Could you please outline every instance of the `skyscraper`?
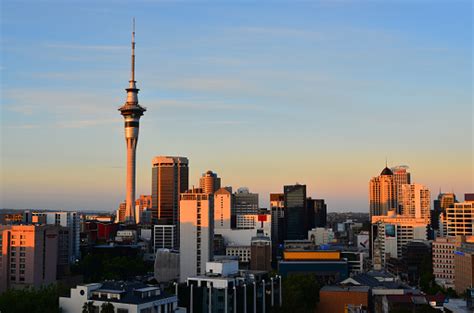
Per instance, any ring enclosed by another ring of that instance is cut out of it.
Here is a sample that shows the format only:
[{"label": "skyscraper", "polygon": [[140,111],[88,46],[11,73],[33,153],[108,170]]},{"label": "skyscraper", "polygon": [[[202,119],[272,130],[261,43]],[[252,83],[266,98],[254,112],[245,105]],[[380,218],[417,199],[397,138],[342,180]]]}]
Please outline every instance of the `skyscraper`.
[{"label": "skyscraper", "polygon": [[201,179],[200,177],[199,186],[202,190],[203,189],[204,193],[208,193],[212,194],[213,193],[221,187],[221,179],[217,176],[218,175],[210,170],[209,170],[205,173],[203,173]]},{"label": "skyscraper", "polygon": [[234,214],[237,215],[254,214],[258,214],[259,202],[258,198],[258,194],[254,193],[251,193],[247,187],[240,187],[234,195],[235,197],[235,209]]},{"label": "skyscraper", "polygon": [[284,186],[285,224],[285,230],[286,232],[284,240],[298,240],[307,239],[308,223],[307,217],[306,190],[306,185],[295,184],[297,185],[292,185]]},{"label": "skyscraper", "polygon": [[211,261],[213,257],[214,216],[214,198],[212,194],[203,193],[202,189],[196,188],[181,194],[180,205],[182,212],[180,216],[180,281],[183,282],[189,277],[205,274],[206,262]]},{"label": "skyscraper", "polygon": [[308,214],[309,223],[308,228],[310,229],[318,227],[326,227],[327,219],[327,206],[324,199],[312,199],[310,196],[307,200]]},{"label": "skyscraper", "polygon": [[453,206],[457,201],[454,193],[441,193],[441,191],[439,192],[438,198],[433,201],[433,209],[431,213],[431,225],[435,230],[439,229],[439,218],[440,214],[445,212],[446,208]]},{"label": "skyscraper", "polygon": [[221,188],[214,192],[214,225],[215,229],[231,229],[231,213],[234,201],[231,187],[227,187],[225,188]]},{"label": "skyscraper", "polygon": [[396,188],[394,176],[392,171],[386,166],[382,171],[380,175],[371,179],[369,185],[370,216],[382,216],[386,215],[389,210],[398,209],[397,205],[396,196]]},{"label": "skyscraper", "polygon": [[[188,159],[184,157],[170,156],[157,156],[152,161],[152,217],[155,223],[166,225],[176,225],[177,234],[174,238],[179,239],[179,206],[180,194],[185,192],[188,188],[189,174],[188,163]],[[178,242],[176,242],[174,247],[179,247]]]},{"label": "skyscraper", "polygon": [[402,213],[405,216],[412,217],[420,219],[422,218],[426,220],[428,225],[430,221],[430,210],[431,204],[430,191],[424,186],[420,184],[404,184],[401,189],[402,191],[402,202],[401,202],[403,210]]},{"label": "skyscraper", "polygon": [[272,251],[272,256],[273,262],[276,262],[276,259],[280,254],[279,246],[283,244],[285,233],[285,226],[284,197],[284,193],[270,193],[271,222],[271,229]]},{"label": "skyscraper", "polygon": [[127,99],[125,104],[119,108],[119,110],[125,121],[125,136],[127,148],[127,163],[126,192],[126,211],[125,215],[127,223],[135,223],[135,192],[136,170],[135,161],[136,163],[136,149],[139,132],[139,120],[146,110],[147,109],[139,105],[138,100],[138,94],[139,90],[136,86],[135,75],[135,24],[133,21],[132,42],[131,67],[131,78],[129,82],[129,87],[126,89],[127,93]]},{"label": "skyscraper", "polygon": [[401,166],[396,166],[391,168],[393,175],[396,192],[396,201],[398,205],[398,213],[402,212],[401,204],[402,200],[402,185],[411,183],[411,175],[408,171],[409,167],[404,165],[399,165]]},{"label": "skyscraper", "polygon": [[460,203],[456,203],[451,207],[446,208],[446,218],[447,236],[467,235],[470,236],[474,235],[474,202],[464,202]]}]

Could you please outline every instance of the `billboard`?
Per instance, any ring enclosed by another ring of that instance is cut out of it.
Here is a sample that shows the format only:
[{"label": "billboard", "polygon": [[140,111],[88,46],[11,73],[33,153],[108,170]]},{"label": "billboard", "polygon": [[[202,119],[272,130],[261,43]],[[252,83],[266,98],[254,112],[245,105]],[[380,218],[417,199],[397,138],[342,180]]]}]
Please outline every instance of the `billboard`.
[{"label": "billboard", "polygon": [[385,224],[385,236],[388,237],[396,237],[396,225],[391,224],[387,224],[386,226]]}]

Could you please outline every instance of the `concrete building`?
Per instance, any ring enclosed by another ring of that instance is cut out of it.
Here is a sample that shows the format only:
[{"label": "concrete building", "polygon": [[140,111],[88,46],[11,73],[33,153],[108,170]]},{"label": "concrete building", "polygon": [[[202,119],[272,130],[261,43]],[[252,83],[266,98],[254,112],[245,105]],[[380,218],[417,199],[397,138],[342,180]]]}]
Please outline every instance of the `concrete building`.
[{"label": "concrete building", "polygon": [[390,168],[393,174],[393,177],[395,186],[396,200],[399,205],[398,211],[396,212],[401,213],[402,211],[401,205],[402,199],[402,186],[405,184],[411,184],[411,173],[409,173],[409,167],[405,165],[401,165]]},{"label": "concrete building", "polygon": [[189,177],[188,159],[184,157],[170,156],[158,156],[152,159],[152,217],[154,224],[165,225],[176,225],[175,243],[175,247],[179,247],[179,231],[180,212],[179,208],[180,198],[180,194],[188,191]]},{"label": "concrete building", "polygon": [[472,288],[474,285],[474,240],[469,240],[472,242],[464,242],[456,249],[454,253],[455,285],[455,290],[458,294],[462,294],[466,292],[468,288]]},{"label": "concrete building", "polygon": [[271,193],[270,196],[271,225],[272,252],[272,256],[274,264],[276,264],[276,260],[281,254],[284,241],[285,227],[285,223],[284,216],[285,218],[284,209],[284,193]]},{"label": "concrete building", "polygon": [[402,194],[401,204],[402,206],[402,214],[405,216],[420,219],[426,219],[428,224],[430,222],[431,200],[430,195],[430,191],[424,186],[420,184],[406,184],[401,186]]},{"label": "concrete building", "polygon": [[474,222],[473,224],[474,216],[474,202],[464,202],[462,203],[455,203],[453,207],[448,207],[446,210],[446,218],[447,236],[453,236],[464,235],[469,236],[474,235]]},{"label": "concrete building", "polygon": [[251,255],[251,247],[249,246],[232,245],[228,245],[226,248],[226,256],[237,257],[238,257],[239,264],[240,263],[247,263],[247,265],[250,261]]},{"label": "concrete building", "polygon": [[386,215],[389,210],[398,210],[397,195],[397,191],[394,177],[392,171],[386,166],[382,171],[380,175],[371,179],[369,185],[369,194],[370,212],[370,216],[382,216]]},{"label": "concrete building", "polygon": [[73,263],[80,259],[81,256],[80,251],[80,243],[81,221],[81,217],[78,212],[66,211],[61,211],[51,212],[32,212],[32,223],[36,224],[40,224],[53,225],[65,227],[69,229],[69,262]]},{"label": "concrete building", "polygon": [[165,283],[173,281],[177,281],[179,278],[180,261],[180,256],[179,251],[175,250],[165,249],[158,249],[155,256],[154,271],[154,277],[157,281],[161,283]]},{"label": "concrete building", "polygon": [[320,245],[327,244],[333,241],[335,237],[335,235],[331,228],[329,229],[321,227],[316,227],[318,228],[314,228],[309,231],[308,232],[308,239],[313,242],[313,244],[318,246]]},{"label": "concrete building", "polygon": [[[419,219],[410,217],[402,216],[395,213],[395,211],[389,211],[386,216],[372,216],[371,222],[372,232],[372,240],[371,244],[373,253],[372,258],[374,264],[383,265],[385,264],[386,259],[391,257],[398,259],[402,257],[402,247],[409,242],[413,240],[427,240],[427,230],[428,222],[423,218]],[[378,249],[377,253],[374,252]]]},{"label": "concrete building", "polygon": [[180,274],[180,282],[184,282],[189,277],[204,274],[205,264],[213,259],[214,216],[214,196],[211,194],[203,193],[202,189],[196,188],[181,194],[180,206],[182,214],[180,214]]},{"label": "concrete building", "polygon": [[123,282],[108,281],[101,283],[96,283],[81,285],[71,289],[70,293],[70,297],[59,297],[59,306],[62,313],[73,313],[82,312],[82,308],[85,303],[91,302],[95,312],[99,312],[103,303],[110,303],[113,305],[115,312],[122,313],[143,313],[147,312],[162,313],[167,313],[178,312],[178,300],[176,295],[170,295],[165,293],[157,286],[149,285],[138,282]]},{"label": "concrete building", "polygon": [[139,105],[138,100],[138,94],[139,90],[136,86],[135,75],[135,31],[133,28],[132,37],[131,73],[131,76],[127,90],[127,98],[125,104],[119,108],[119,110],[125,121],[125,136],[127,149],[126,196],[126,211],[125,215],[127,223],[135,223],[135,198],[136,164],[136,148],[138,140],[139,130],[139,120],[146,110],[146,108]]},{"label": "concrete building", "polygon": [[250,270],[267,271],[272,271],[271,263],[272,259],[271,252],[271,241],[270,237],[265,236],[262,234],[257,233],[258,236],[252,237],[251,244]]},{"label": "concrete building", "polygon": [[226,187],[218,189],[214,193],[214,224],[215,230],[222,229],[231,229],[231,216],[233,209],[234,201],[234,197],[232,193],[232,187]]},{"label": "concrete building", "polygon": [[258,194],[250,192],[248,188],[242,187],[237,190],[234,195],[235,199],[235,203],[233,215],[258,214],[259,212],[259,205]]},{"label": "concrete building", "polygon": [[155,253],[159,249],[176,249],[175,244],[177,240],[175,238],[176,232],[175,228],[177,227],[174,225],[154,225],[153,240],[153,245]]},{"label": "concrete building", "polygon": [[454,253],[457,247],[459,247],[461,243],[461,237],[437,237],[432,243],[433,274],[437,283],[445,288],[454,288],[455,269],[454,266]]},{"label": "concrete building", "polygon": [[221,179],[216,175],[218,174],[214,173],[210,170],[206,171],[208,172],[202,174],[202,176],[199,181],[199,188],[201,188],[202,189],[204,193],[212,194],[216,191],[221,188]]},{"label": "concrete building", "polygon": [[36,288],[56,282],[58,255],[58,227],[46,225],[14,225],[8,226],[4,225],[0,225],[0,293],[10,288],[19,289],[30,287]]}]

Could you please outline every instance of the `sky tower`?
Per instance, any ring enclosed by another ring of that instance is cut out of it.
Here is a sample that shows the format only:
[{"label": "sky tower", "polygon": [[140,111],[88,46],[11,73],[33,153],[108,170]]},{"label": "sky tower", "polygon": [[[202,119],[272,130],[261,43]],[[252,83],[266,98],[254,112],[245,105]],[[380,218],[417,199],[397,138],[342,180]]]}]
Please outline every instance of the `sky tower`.
[{"label": "sky tower", "polygon": [[128,88],[126,88],[127,94],[127,99],[125,104],[119,108],[119,110],[125,121],[125,135],[127,150],[127,158],[126,193],[126,202],[125,221],[132,224],[136,222],[135,215],[135,198],[136,152],[139,130],[139,120],[146,110],[147,109],[139,105],[138,100],[138,94],[139,90],[136,86],[135,75],[135,20],[133,19],[132,41],[131,42],[132,47],[131,54],[131,77]]}]

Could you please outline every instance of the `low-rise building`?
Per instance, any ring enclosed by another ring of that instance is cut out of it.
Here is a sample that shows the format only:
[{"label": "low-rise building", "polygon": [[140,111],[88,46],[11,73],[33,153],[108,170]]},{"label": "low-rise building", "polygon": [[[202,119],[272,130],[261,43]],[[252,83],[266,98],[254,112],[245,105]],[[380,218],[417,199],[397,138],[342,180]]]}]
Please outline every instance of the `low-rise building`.
[{"label": "low-rise building", "polygon": [[474,285],[474,242],[465,242],[461,244],[461,245],[454,253],[455,279],[455,289],[458,294],[462,294],[466,292],[466,290]]},{"label": "low-rise building", "polygon": [[251,248],[250,246],[232,245],[228,245],[226,248],[226,255],[229,256],[236,256],[239,258],[239,262],[242,263],[249,263],[250,259],[251,252]]},{"label": "low-rise building", "polygon": [[115,312],[141,313],[150,312],[168,313],[177,312],[178,308],[178,303],[177,296],[168,294],[164,292],[157,286],[144,284],[140,282],[108,281],[101,283],[96,283],[81,285],[71,289],[69,297],[59,297],[59,306],[63,313],[73,313],[82,312],[83,305],[88,303],[94,307],[94,312],[99,312],[103,303],[110,303],[113,305]]},{"label": "low-rise building", "polygon": [[369,309],[370,305],[370,288],[366,286],[325,286],[321,288],[319,296],[320,300],[317,308],[317,312],[331,313],[352,312],[364,313],[371,312]]}]

